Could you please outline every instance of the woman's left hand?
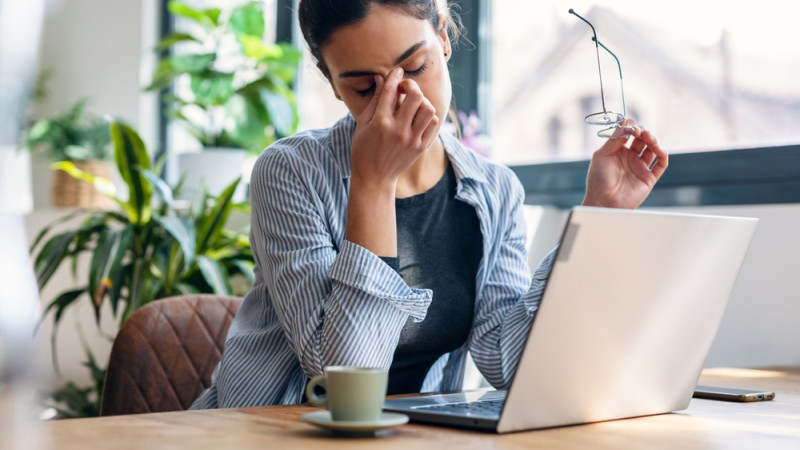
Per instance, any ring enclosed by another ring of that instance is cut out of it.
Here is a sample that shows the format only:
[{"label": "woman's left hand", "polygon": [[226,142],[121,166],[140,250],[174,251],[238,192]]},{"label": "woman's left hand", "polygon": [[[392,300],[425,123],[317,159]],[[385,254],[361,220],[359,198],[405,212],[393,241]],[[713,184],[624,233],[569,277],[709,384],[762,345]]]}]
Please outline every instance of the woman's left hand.
[{"label": "woman's left hand", "polygon": [[659,147],[656,139],[650,132],[638,127],[631,118],[619,124],[631,127],[636,131],[629,147],[626,143],[631,139],[617,138],[610,139],[593,155],[588,173],[586,193],[582,205],[587,206],[609,207],[633,209],[639,206],[647,197],[668,166],[668,154]]}]

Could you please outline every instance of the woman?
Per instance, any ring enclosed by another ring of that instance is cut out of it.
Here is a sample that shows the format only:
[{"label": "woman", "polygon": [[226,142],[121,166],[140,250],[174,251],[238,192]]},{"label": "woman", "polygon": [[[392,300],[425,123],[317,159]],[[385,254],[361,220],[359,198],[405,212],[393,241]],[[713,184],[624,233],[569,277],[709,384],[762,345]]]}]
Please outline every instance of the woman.
[{"label": "woman", "polygon": [[[389,368],[389,393],[461,389],[466,352],[470,352],[485,378],[496,388],[508,387],[552,262],[552,252],[530,278],[526,262],[522,186],[508,168],[489,162],[461,146],[453,136],[440,132],[452,97],[447,62],[451,54],[447,7],[437,8],[436,0],[302,0],[299,5],[300,24],[309,47],[337,97],[351,113],[329,129],[304,132],[275,143],[260,156],[252,177],[252,243],[256,264],[256,280],[231,327],[222,361],[215,372],[213,385],[196,400],[192,408],[232,407],[302,402],[305,382],[331,364]],[[624,139],[611,139],[593,156],[584,205],[637,208],[667,167],[667,157],[650,133],[638,130],[629,147]]]}]

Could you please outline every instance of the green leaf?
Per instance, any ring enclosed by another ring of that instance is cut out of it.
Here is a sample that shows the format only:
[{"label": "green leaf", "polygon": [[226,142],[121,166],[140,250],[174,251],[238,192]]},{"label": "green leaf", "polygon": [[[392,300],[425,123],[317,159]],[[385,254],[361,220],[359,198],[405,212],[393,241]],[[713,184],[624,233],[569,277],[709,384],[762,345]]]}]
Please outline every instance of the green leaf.
[{"label": "green leaf", "polygon": [[219,18],[222,11],[218,8],[209,8],[201,11],[211,22],[215,27],[219,27]]},{"label": "green leaf", "polygon": [[167,6],[170,12],[176,15],[189,19],[202,25],[210,29],[216,26],[216,25],[209,15],[197,10],[186,4],[176,1],[170,1]]},{"label": "green leaf", "polygon": [[52,132],[53,124],[51,120],[44,119],[37,122],[30,128],[28,132],[27,141],[29,146],[33,145],[34,146],[45,139],[48,134]]},{"label": "green leaf", "polygon": [[102,398],[103,388],[105,378],[106,370],[102,369],[97,363],[87,343],[83,342],[84,349],[88,359],[82,365],[90,371],[92,379],[94,383],[95,393],[98,400]]},{"label": "green leaf", "polygon": [[265,27],[264,15],[261,2],[251,2],[234,9],[231,15],[230,20],[231,27],[236,35],[248,35],[263,38]]},{"label": "green leaf", "polygon": [[100,320],[100,309],[103,300],[110,285],[110,280],[106,282],[105,278],[107,267],[111,262],[111,256],[117,243],[121,231],[109,229],[104,229],[100,233],[97,239],[93,256],[90,262],[88,292],[94,308],[96,322],[99,326]]},{"label": "green leaf", "polygon": [[165,103],[169,103],[174,104],[177,106],[184,106],[189,104],[190,102],[176,95],[172,94],[166,94],[165,93],[164,98]]},{"label": "green leaf", "polygon": [[122,264],[131,247],[134,235],[134,231],[133,227],[126,227],[118,236],[116,243],[111,252],[111,264],[106,266],[106,270],[102,278],[111,282],[108,294],[111,304],[113,313],[116,315],[116,303],[118,300],[124,280],[124,268]]},{"label": "green leaf", "polygon": [[129,297],[127,306],[122,317],[122,323],[135,311],[142,305],[147,303],[147,299],[144,296],[145,289],[144,289],[146,273],[146,261],[142,258],[133,260],[133,266],[129,288]]},{"label": "green leaf", "polygon": [[165,260],[165,265],[164,270],[165,274],[162,278],[163,284],[164,295],[169,296],[175,294],[175,285],[178,281],[189,269],[186,265],[183,251],[179,243],[173,239]]},{"label": "green leaf", "polygon": [[200,254],[197,259],[197,263],[204,278],[215,294],[222,295],[231,295],[231,289],[229,280],[224,268],[218,262]]},{"label": "green leaf", "polygon": [[33,253],[35,249],[44,237],[47,234],[51,231],[53,227],[61,223],[71,220],[76,216],[80,214],[84,214],[86,211],[77,210],[60,218],[54,221],[49,224],[39,232],[30,248],[29,252]]},{"label": "green leaf", "polygon": [[175,197],[180,197],[185,181],[186,180],[185,175],[181,175],[177,183],[173,189],[173,193]]},{"label": "green leaf", "polygon": [[54,162],[50,166],[51,170],[62,170],[69,174],[71,177],[88,182],[90,184],[100,193],[114,200],[119,204],[119,200],[116,194],[116,189],[114,185],[109,179],[93,175],[77,168],[74,163],[68,161]]},{"label": "green leaf", "polygon": [[198,223],[202,221],[204,216],[208,200],[208,196],[207,194],[202,179],[201,184],[203,185],[203,189],[197,189],[194,194],[190,202],[189,209],[189,215],[194,218]]},{"label": "green leaf", "polygon": [[91,159],[93,152],[89,149],[83,146],[75,145],[67,145],[63,150],[69,160],[87,160]]},{"label": "green leaf", "polygon": [[159,91],[166,88],[171,85],[173,81],[180,73],[174,68],[170,59],[169,58],[165,58],[160,61],[153,75],[153,79],[149,85],[145,87],[145,91]]},{"label": "green leaf", "polygon": [[95,308],[96,320],[99,325],[99,309],[104,299],[113,297],[112,310],[116,315],[116,305],[121,287],[115,285],[120,282],[119,275],[121,265],[130,248],[133,237],[133,226],[120,230],[105,229],[100,235],[96,244],[95,252],[90,265],[88,290]]},{"label": "green leaf", "polygon": [[232,96],[225,105],[226,116],[230,119],[225,123],[225,132],[242,147],[251,151],[260,151],[274,140],[274,134],[269,131],[271,123],[265,106],[256,88],[246,90],[240,90],[237,94]]},{"label": "green leaf", "polygon": [[195,294],[200,293],[199,289],[195,286],[191,284],[187,283],[177,283],[175,287],[181,294]]},{"label": "green leaf", "polygon": [[112,285],[109,294],[109,303],[111,307],[113,315],[117,316],[118,307],[125,281],[132,269],[132,264],[126,264],[121,266],[119,270],[116,270],[111,273]]},{"label": "green leaf", "polygon": [[80,297],[80,295],[86,292],[86,287],[78,289],[67,291],[61,294],[48,305],[42,315],[42,317],[46,316],[51,309],[55,309],[54,322],[54,328],[58,325],[65,309],[67,307]]},{"label": "green leaf", "polygon": [[234,259],[233,264],[239,271],[242,275],[246,277],[252,285],[255,281],[255,277],[254,268],[255,266],[253,262],[241,259]]},{"label": "green leaf", "polygon": [[234,93],[235,89],[233,84],[234,78],[234,74],[207,70],[191,75],[190,86],[191,90],[195,97],[195,102],[202,106],[210,106],[221,105]]},{"label": "green leaf", "polygon": [[170,63],[175,72],[179,74],[184,73],[199,73],[211,69],[212,64],[216,58],[216,53],[206,53],[202,54],[176,54],[169,56]]},{"label": "green leaf", "polygon": [[156,277],[151,275],[146,278],[144,288],[145,295],[140,306],[143,306],[155,300],[160,297],[159,293],[162,292],[163,286],[163,277]]},{"label": "green leaf", "polygon": [[274,141],[276,131],[279,136],[287,136],[295,132],[298,124],[298,118],[295,98],[293,93],[280,77],[267,73],[262,77],[242,87],[226,106],[232,121],[226,131],[230,132],[237,140],[247,143],[249,149],[257,145],[260,150]]},{"label": "green leaf", "polygon": [[209,213],[198,225],[198,239],[196,249],[197,254],[203,254],[222,232],[226,223],[232,207],[232,197],[240,181],[240,177],[226,187],[220,195],[216,199],[216,203]]},{"label": "green leaf", "polygon": [[173,191],[165,181],[154,172],[147,170],[142,170],[141,173],[154,187],[162,202],[170,206],[172,206],[174,202]]},{"label": "green leaf", "polygon": [[269,114],[273,126],[278,135],[283,136],[288,136],[294,133],[296,130],[298,119],[297,113],[291,100],[284,95],[268,90],[262,90],[261,93],[262,100]]},{"label": "green leaf", "polygon": [[130,215],[130,221],[135,224],[144,224],[150,220],[151,211],[152,187],[142,173],[141,169],[150,169],[150,160],[142,141],[136,132],[129,127],[118,122],[111,122],[111,134],[114,147],[114,157],[121,177],[128,187],[128,198],[125,209]]},{"label": "green leaf", "polygon": [[40,290],[44,288],[53,274],[67,255],[70,244],[78,233],[75,231],[70,231],[55,235],[43,247],[34,262],[34,268],[36,273],[38,286]]},{"label": "green leaf", "polygon": [[179,109],[170,109],[165,111],[166,116],[182,122],[182,126],[194,137],[199,141],[204,144],[212,141],[214,139],[209,134],[199,126],[195,124]]},{"label": "green leaf", "polygon": [[196,233],[195,228],[190,219],[186,217],[178,217],[174,215],[163,217],[156,217],[155,220],[177,241],[180,246],[184,256],[184,271],[188,270],[195,257]]},{"label": "green leaf", "polygon": [[260,37],[248,35],[242,35],[237,38],[246,57],[258,60],[280,58],[283,52],[281,46],[274,44],[266,44]]},{"label": "green leaf", "polygon": [[292,84],[296,79],[300,61],[302,56],[300,50],[288,43],[273,44],[280,49],[280,53],[271,53],[260,60],[267,65],[268,70],[265,74],[277,76],[287,86]]},{"label": "green leaf", "polygon": [[103,119],[85,110],[85,100],[78,100],[68,111],[38,122],[32,126],[25,141],[32,151],[43,149],[49,153],[49,159],[57,161],[73,159],[103,159],[107,157],[107,150],[109,138]]},{"label": "green leaf", "polygon": [[164,173],[164,168],[166,164],[168,154],[165,151],[156,161],[153,165],[152,169],[152,173],[158,175]]},{"label": "green leaf", "polygon": [[155,50],[159,52],[164,50],[180,42],[196,42],[201,43],[202,41],[198,38],[188,33],[182,32],[173,32],[158,43]]},{"label": "green leaf", "polygon": [[56,391],[51,394],[51,398],[57,403],[65,405],[67,409],[55,407],[61,417],[69,418],[94,417],[99,416],[99,398],[91,399],[92,395],[95,391],[92,387],[82,388],[77,387],[74,383],[68,382],[65,386]]}]

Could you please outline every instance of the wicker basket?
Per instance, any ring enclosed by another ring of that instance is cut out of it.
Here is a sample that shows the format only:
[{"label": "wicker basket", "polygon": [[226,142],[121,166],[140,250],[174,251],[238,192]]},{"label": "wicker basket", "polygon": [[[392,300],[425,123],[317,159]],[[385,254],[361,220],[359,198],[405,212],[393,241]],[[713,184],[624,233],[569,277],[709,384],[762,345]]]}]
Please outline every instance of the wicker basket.
[{"label": "wicker basket", "polygon": [[[98,192],[90,183],[75,178],[61,170],[55,170],[53,174],[52,191],[52,199],[54,207],[62,207],[92,209],[112,209],[115,205],[114,201]],[[107,163],[101,160],[90,160],[88,161],[74,161],[75,166],[79,169],[92,175],[110,179],[110,170]]]}]

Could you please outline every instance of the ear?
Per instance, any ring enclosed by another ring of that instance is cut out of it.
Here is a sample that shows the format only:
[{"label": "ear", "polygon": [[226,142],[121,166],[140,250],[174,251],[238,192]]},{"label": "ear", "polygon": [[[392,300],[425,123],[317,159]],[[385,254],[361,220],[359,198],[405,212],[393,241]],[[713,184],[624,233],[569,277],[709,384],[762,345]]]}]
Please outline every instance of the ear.
[{"label": "ear", "polygon": [[452,55],[452,48],[450,39],[447,33],[447,27],[444,19],[440,19],[440,28],[439,37],[441,41],[444,55],[447,62]]}]

